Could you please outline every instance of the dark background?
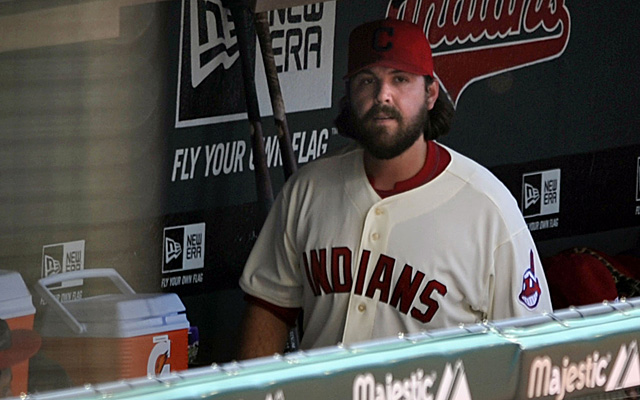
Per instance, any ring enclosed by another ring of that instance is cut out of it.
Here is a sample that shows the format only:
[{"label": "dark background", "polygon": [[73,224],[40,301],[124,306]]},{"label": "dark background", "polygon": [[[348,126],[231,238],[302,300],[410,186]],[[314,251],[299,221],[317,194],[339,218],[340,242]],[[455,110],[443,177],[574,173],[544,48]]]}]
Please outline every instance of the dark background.
[{"label": "dark background", "polygon": [[[2,26],[24,14],[92,3],[87,1],[23,1],[0,3],[0,39],[0,82],[0,268],[19,271],[30,288],[40,278],[44,245],[85,240],[85,268],[114,268],[139,292],[173,291],[181,295],[190,323],[200,329],[201,341],[199,364],[231,360],[244,301],[236,282],[259,229],[253,171],[206,177],[198,169],[195,179],[171,181],[176,150],[201,147],[221,143],[245,140],[249,151],[249,128],[245,119],[183,128],[175,128],[181,29],[181,0],[164,1],[120,7],[117,24],[119,32],[111,37],[55,43],[34,27],[35,44],[20,46]],[[459,97],[453,131],[441,142],[489,167],[505,184],[521,204],[523,173],[561,169],[560,213],[526,220],[530,222],[557,218],[558,226],[532,232],[543,258],[573,246],[589,246],[611,254],[638,250],[640,229],[637,199],[640,115],[637,111],[640,78],[638,70],[640,5],[636,0],[565,2],[571,17],[571,33],[565,52],[556,59],[508,71],[471,83]],[[342,78],[346,69],[346,45],[349,31],[360,22],[385,17],[387,0],[344,0],[336,2],[332,108],[288,114],[290,132],[331,129],[344,89]],[[161,289],[163,228],[206,222],[206,244],[203,282]],[[232,72],[223,84],[236,90],[211,87],[211,102],[223,104],[230,95],[236,100],[243,87]],[[276,194],[284,180],[281,166],[270,168]],[[342,147],[348,140],[330,134],[328,151]],[[267,136],[276,134],[271,116],[262,118]]]}]

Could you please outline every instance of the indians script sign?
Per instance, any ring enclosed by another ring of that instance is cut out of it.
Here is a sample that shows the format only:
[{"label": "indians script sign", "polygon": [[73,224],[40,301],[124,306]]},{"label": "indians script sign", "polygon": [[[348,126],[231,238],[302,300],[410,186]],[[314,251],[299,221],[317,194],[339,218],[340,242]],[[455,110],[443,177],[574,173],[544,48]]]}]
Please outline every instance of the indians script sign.
[{"label": "indians script sign", "polygon": [[507,71],[517,69],[557,58],[562,55],[568,43],[570,34],[570,16],[564,0],[390,0],[387,11],[387,17],[400,19],[412,22],[422,26],[433,49],[435,72],[455,104],[466,87],[475,81]]}]

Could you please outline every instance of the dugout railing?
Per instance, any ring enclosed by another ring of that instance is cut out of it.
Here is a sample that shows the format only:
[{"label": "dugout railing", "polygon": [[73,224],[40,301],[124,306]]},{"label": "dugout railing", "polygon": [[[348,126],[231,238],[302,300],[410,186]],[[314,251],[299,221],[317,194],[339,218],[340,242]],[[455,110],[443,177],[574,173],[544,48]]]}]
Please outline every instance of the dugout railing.
[{"label": "dugout railing", "polygon": [[367,400],[396,399],[467,400],[591,398],[595,399],[634,398],[631,394],[640,384],[640,365],[638,349],[640,334],[640,297],[616,302],[572,308],[533,318],[512,319],[420,333],[360,343],[352,346],[335,346],[187,370],[164,377],[147,377],[46,393],[30,394],[25,398],[34,400],[81,399],[125,399],[129,400],[158,399],[289,400],[296,399],[313,400],[342,399]]}]

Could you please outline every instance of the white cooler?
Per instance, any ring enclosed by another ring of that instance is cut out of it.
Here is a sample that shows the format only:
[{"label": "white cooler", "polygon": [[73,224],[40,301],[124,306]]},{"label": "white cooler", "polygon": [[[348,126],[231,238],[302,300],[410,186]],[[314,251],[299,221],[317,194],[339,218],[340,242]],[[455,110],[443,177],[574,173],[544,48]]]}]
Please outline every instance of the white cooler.
[{"label": "white cooler", "polygon": [[[174,293],[160,294],[137,294],[114,269],[89,269],[56,275],[39,280],[36,289],[48,304],[43,320],[41,332],[44,353],[62,366],[75,384],[107,382],[143,376],[161,376],[171,372],[188,368],[188,335],[189,323],[184,312],[185,308],[178,296]],[[70,280],[108,277],[121,292],[79,299],[61,303],[53,296],[47,286]]]}]

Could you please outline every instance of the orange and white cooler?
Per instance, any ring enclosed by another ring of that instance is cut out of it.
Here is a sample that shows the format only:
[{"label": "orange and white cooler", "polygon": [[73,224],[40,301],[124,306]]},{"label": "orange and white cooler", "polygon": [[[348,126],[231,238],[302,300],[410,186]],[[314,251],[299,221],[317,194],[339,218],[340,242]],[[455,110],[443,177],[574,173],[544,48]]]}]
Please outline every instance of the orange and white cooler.
[{"label": "orange and white cooler", "polygon": [[[75,385],[100,383],[145,376],[162,376],[174,371],[188,369],[188,335],[189,323],[184,312],[185,308],[178,296],[172,293],[160,294],[137,294],[114,269],[89,269],[55,275],[40,280],[35,288],[48,304],[43,320],[41,332],[44,353],[63,367]],[[121,293],[100,295],[61,303],[49,290],[48,286],[70,280],[108,277]]]},{"label": "orange and white cooler", "polygon": [[[16,330],[20,329],[29,330],[33,330],[35,311],[36,311],[32,301],[32,297],[22,277],[18,272],[5,270],[0,270],[0,318],[6,321],[10,330]],[[12,377],[11,389],[13,394],[27,393],[29,363],[28,359],[11,367]]]}]

